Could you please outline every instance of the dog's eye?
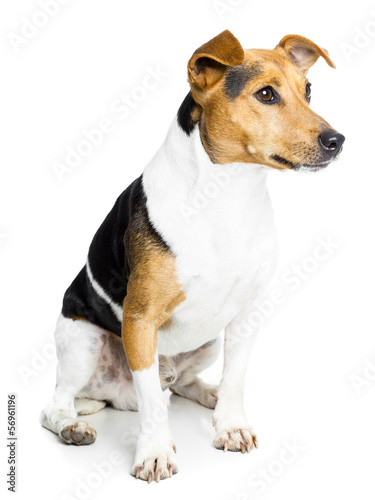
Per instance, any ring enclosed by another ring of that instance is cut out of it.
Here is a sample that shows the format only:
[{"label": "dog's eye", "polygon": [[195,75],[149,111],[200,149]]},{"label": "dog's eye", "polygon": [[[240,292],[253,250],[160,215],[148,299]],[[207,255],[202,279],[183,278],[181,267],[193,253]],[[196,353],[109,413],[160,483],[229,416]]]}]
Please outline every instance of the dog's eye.
[{"label": "dog's eye", "polygon": [[306,98],[309,103],[311,99],[311,83],[307,83],[306,86]]},{"label": "dog's eye", "polygon": [[268,104],[272,104],[278,102],[279,100],[278,94],[276,92],[273,88],[268,86],[269,87],[265,87],[257,92],[256,96],[260,101]]}]

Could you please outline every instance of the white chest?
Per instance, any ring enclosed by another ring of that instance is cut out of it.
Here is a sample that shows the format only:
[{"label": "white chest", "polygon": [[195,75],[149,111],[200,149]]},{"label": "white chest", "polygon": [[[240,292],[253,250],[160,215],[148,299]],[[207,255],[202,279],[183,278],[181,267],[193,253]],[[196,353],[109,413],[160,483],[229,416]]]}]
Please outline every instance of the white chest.
[{"label": "white chest", "polygon": [[164,235],[168,234],[168,241],[176,256],[176,267],[179,281],[187,298],[176,309],[167,329],[161,329],[158,335],[158,345],[160,354],[171,355],[191,350],[218,336],[220,332],[266,285],[275,265],[276,253],[276,241],[270,202],[267,194],[260,189],[257,193],[250,193],[242,183],[233,181],[233,185],[225,189],[216,199],[212,199],[207,206],[187,222],[181,216],[173,223],[170,217],[164,225]]},{"label": "white chest", "polygon": [[148,208],[151,221],[175,254],[177,275],[186,298],[175,310],[170,322],[159,330],[158,337],[159,354],[172,355],[194,349],[218,336],[220,332],[266,285],[274,269],[276,260],[276,238],[271,205],[266,186],[266,168],[254,165],[236,164],[237,168],[213,164],[203,154],[195,158],[195,164],[179,165],[179,170],[166,169],[165,177],[171,185],[155,186],[160,176],[158,169],[160,158],[144,173],[144,185],[148,200]]}]

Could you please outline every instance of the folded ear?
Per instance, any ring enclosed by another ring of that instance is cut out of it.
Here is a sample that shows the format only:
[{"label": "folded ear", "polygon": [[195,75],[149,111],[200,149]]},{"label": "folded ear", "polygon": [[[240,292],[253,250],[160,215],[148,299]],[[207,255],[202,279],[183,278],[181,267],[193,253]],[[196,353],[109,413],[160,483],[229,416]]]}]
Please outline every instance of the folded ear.
[{"label": "folded ear", "polygon": [[241,45],[237,39],[230,31],[226,30],[196,50],[188,63],[188,79],[191,84],[195,84],[202,90],[209,88],[223,75],[226,67],[239,65],[243,63],[244,59],[244,51]]},{"label": "folded ear", "polygon": [[334,68],[336,67],[335,65],[329,57],[327,50],[321,48],[307,38],[297,35],[288,35],[283,38],[276,47],[276,49],[280,49],[284,51],[288,57],[302,73],[306,74],[308,70],[316,61],[321,56],[324,58],[328,65]]}]

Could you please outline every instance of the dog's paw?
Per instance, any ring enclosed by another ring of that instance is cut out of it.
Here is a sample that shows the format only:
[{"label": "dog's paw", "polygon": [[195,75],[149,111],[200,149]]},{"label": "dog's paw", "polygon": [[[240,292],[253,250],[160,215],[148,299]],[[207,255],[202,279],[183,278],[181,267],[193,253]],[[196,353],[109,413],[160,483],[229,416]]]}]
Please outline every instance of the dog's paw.
[{"label": "dog's paw", "polygon": [[256,436],[250,427],[244,428],[233,428],[222,431],[217,433],[214,440],[214,445],[217,449],[221,449],[225,451],[240,451],[243,453],[250,452],[253,448],[258,446],[258,442]]},{"label": "dog's paw", "polygon": [[202,405],[210,409],[215,409],[218,399],[218,387],[216,386],[207,384],[198,379],[185,386],[181,386],[177,385],[169,388],[172,393],[192,400],[197,402]]},{"label": "dog's paw", "polygon": [[78,415],[88,415],[93,414],[99,411],[104,408],[108,404],[104,401],[100,401],[92,399],[84,398],[75,398],[75,407]]},{"label": "dog's paw", "polygon": [[75,422],[66,425],[61,428],[59,435],[64,442],[69,444],[84,445],[92,444],[96,440],[97,434],[95,429],[91,425],[86,422],[82,421],[73,421]]},{"label": "dog's paw", "polygon": [[163,452],[161,450],[156,453],[146,454],[143,459],[141,458],[136,459],[132,469],[131,474],[137,478],[148,481],[150,484],[154,479],[157,483],[162,479],[168,478],[177,473],[178,469],[174,459],[174,456],[176,449],[174,445],[165,447],[166,448]]},{"label": "dog's paw", "polygon": [[200,396],[198,402],[202,405],[210,409],[215,409],[218,399],[218,387],[216,386],[206,384],[202,384],[202,388]]}]

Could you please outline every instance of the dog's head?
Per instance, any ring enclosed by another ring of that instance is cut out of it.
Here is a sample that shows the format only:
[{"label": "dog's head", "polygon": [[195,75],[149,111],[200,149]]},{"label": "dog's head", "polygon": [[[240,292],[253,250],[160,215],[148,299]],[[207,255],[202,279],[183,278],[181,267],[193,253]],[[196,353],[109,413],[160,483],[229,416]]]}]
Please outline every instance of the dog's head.
[{"label": "dog's head", "polygon": [[327,52],[308,39],[298,35],[286,35],[273,50],[244,50],[236,38],[226,30],[195,51],[188,63],[188,77],[191,89],[190,105],[185,107],[184,114],[189,113],[190,124],[199,122],[201,139],[205,149],[213,162],[222,164],[236,162],[257,163],[281,170],[305,168],[315,170],[325,167],[340,153],[345,138],[331,127],[326,121],[311,110],[309,106],[311,86],[306,75],[309,69],[321,55],[330,67],[335,67]]}]

